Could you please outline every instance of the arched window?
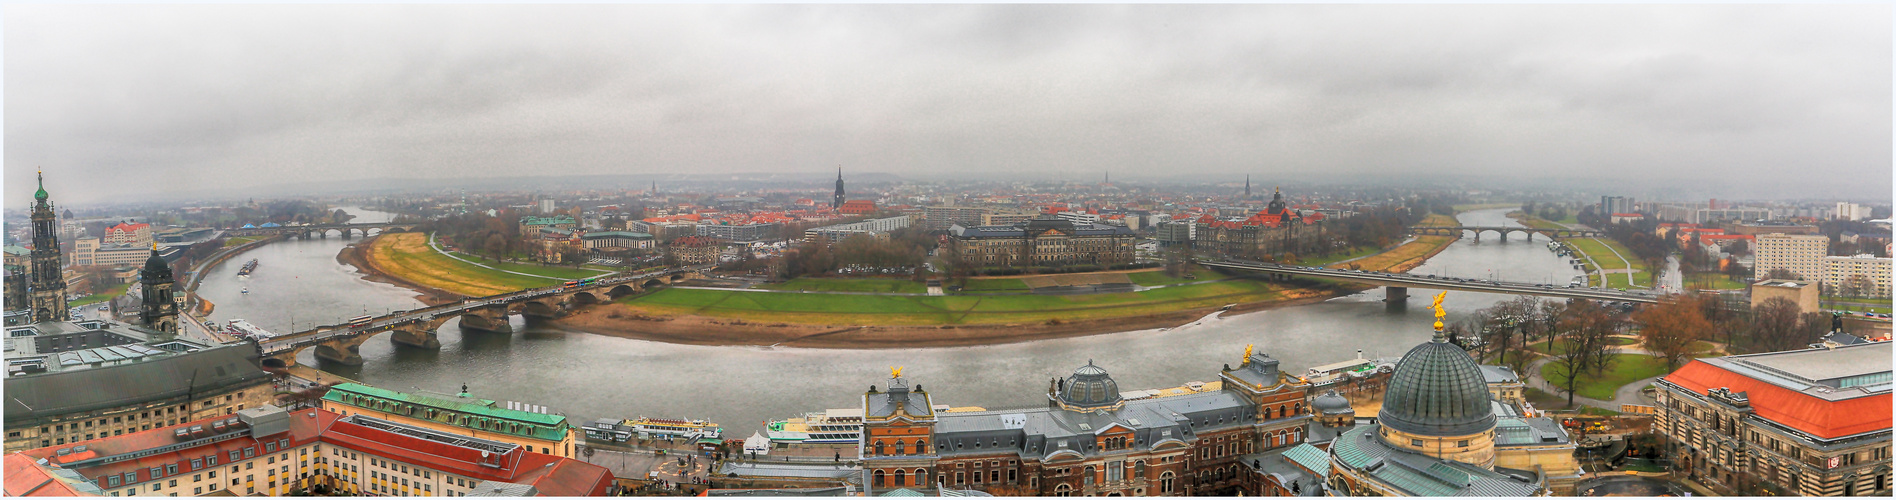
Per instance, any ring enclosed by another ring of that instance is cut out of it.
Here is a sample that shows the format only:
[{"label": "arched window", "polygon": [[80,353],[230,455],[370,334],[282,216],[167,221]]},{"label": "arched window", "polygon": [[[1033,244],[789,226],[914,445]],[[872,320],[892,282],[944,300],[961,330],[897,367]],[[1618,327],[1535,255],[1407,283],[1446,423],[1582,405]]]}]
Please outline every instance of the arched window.
[{"label": "arched window", "polygon": [[877,487],[881,487],[885,486],[885,475],[884,470],[878,469],[873,472],[873,484]]},{"label": "arched window", "polygon": [[906,486],[907,478],[907,471],[902,469],[898,469],[894,471],[894,486]]},{"label": "arched window", "polygon": [[1071,486],[1065,483],[1061,483],[1055,487],[1055,492],[1054,496],[1061,497],[1071,496],[1070,495]]},{"label": "arched window", "polygon": [[928,476],[926,470],[921,468],[918,468],[913,471],[917,487],[927,487],[931,486],[928,482]]},{"label": "arched window", "polygon": [[1287,416],[1289,415],[1286,413],[1287,405],[1280,405],[1278,408],[1278,413],[1280,417]]},{"label": "arched window", "polygon": [[926,445],[925,440],[918,439],[915,445],[915,454],[926,454]]},{"label": "arched window", "polygon": [[1160,477],[1161,488],[1160,489],[1162,493],[1170,493],[1173,491],[1174,473],[1170,471],[1166,471],[1161,474]]},{"label": "arched window", "polygon": [[1094,483],[1096,471],[1094,467],[1089,465],[1083,468],[1083,484],[1087,484],[1089,485]]},{"label": "arched window", "polygon": [[898,439],[895,444],[895,454],[900,455],[906,454],[906,445],[903,441]]},{"label": "arched window", "polygon": [[882,455],[885,453],[884,448],[885,443],[879,440],[875,443],[875,455]]}]

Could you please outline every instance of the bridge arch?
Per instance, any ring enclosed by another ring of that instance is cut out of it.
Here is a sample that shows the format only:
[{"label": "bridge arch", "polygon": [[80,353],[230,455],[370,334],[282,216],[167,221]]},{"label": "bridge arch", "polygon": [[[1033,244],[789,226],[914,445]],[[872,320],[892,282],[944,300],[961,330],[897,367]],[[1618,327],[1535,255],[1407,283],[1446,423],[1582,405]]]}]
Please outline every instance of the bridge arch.
[{"label": "bridge arch", "polygon": [[577,305],[585,305],[594,304],[610,300],[600,293],[591,291],[580,291],[574,293],[571,297],[572,302]]},{"label": "bridge arch", "polygon": [[642,283],[642,287],[648,291],[668,284],[667,279],[663,278],[653,278]]},{"label": "bridge arch", "polygon": [[606,293],[609,299],[616,299],[632,295],[637,293],[639,290],[630,284],[621,284],[611,288]]},{"label": "bridge arch", "polygon": [[525,315],[546,317],[551,316],[556,316],[560,311],[558,306],[541,301],[536,300],[534,301],[527,301],[520,304],[520,311]]}]

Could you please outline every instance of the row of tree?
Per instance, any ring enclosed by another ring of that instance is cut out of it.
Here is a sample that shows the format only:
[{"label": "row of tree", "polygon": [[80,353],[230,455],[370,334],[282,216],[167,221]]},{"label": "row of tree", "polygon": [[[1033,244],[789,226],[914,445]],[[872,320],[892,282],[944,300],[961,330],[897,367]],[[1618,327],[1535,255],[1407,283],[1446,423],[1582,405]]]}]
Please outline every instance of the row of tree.
[{"label": "row of tree", "polygon": [[1525,347],[1544,341],[1553,365],[1551,382],[1568,390],[1570,406],[1578,379],[1599,375],[1612,368],[1620,352],[1610,337],[1629,330],[1637,332],[1641,349],[1663,360],[1668,373],[1707,349],[1709,342],[1722,342],[1731,353],[1773,352],[1800,349],[1820,341],[1833,327],[1833,315],[1820,312],[1804,312],[1790,299],[1772,298],[1753,308],[1743,301],[1727,301],[1716,295],[1674,295],[1659,303],[1641,307],[1629,315],[1589,300],[1553,301],[1521,296],[1475,312],[1471,317],[1449,327],[1457,339],[1480,339],[1475,349],[1480,358],[1490,357],[1522,374],[1534,358]]}]

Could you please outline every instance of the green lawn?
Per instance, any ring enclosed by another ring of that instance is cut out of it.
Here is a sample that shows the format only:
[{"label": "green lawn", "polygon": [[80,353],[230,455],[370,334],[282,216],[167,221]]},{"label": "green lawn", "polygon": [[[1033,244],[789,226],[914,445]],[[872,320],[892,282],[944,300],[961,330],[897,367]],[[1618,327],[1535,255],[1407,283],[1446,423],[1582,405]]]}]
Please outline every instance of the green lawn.
[{"label": "green lawn", "polygon": [[1703,290],[1707,289],[1714,290],[1731,290],[1742,289],[1746,287],[1746,282],[1735,280],[1726,275],[1718,273],[1698,273],[1687,277],[1683,282],[1686,287]]},{"label": "green lawn", "polygon": [[962,292],[991,292],[1014,291],[1026,291],[1031,290],[1022,279],[1015,278],[988,278],[984,279],[969,279]]},{"label": "green lawn", "polygon": [[816,292],[863,292],[886,293],[927,293],[926,284],[904,279],[878,278],[797,278],[786,282],[763,285],[755,288],[774,290],[796,290]]},{"label": "green lawn", "polygon": [[260,239],[259,237],[243,236],[232,237],[225,240],[224,247],[228,248]]},{"label": "green lawn", "polygon": [[[1555,355],[1564,353],[1564,343],[1554,342],[1550,348],[1549,341],[1542,341],[1527,345],[1528,349],[1537,353]],[[1608,340],[1609,345],[1618,346],[1632,345],[1638,342],[1636,339],[1621,337],[1610,337]]]},{"label": "green lawn", "polygon": [[1168,276],[1162,271],[1153,271],[1130,273],[1127,278],[1137,285],[1146,287],[1190,282],[1220,279],[1225,277],[1222,273],[1197,266],[1189,266],[1186,273],[1195,276],[1189,279],[1183,277],[1175,278]]},{"label": "green lawn", "polygon": [[568,279],[577,279],[598,276],[605,272],[567,266],[546,265],[530,262],[498,262],[484,257],[472,255],[460,252],[447,252],[461,258],[484,265],[500,269],[549,277]]},{"label": "green lawn", "polygon": [[113,287],[103,292],[87,296],[67,304],[74,307],[100,303],[125,294],[131,283],[125,283]]},{"label": "green lawn", "polygon": [[1501,203],[1464,204],[1456,205],[1452,205],[1452,209],[1457,212],[1464,212],[1474,210],[1501,208],[1518,208],[1522,206],[1522,203],[1506,202]]},{"label": "green lawn", "polygon": [[619,301],[644,312],[728,317],[763,322],[899,325],[1031,323],[1053,320],[1072,321],[1153,314],[1274,298],[1278,294],[1265,283],[1250,281],[1228,281],[1125,293],[1059,296],[1023,295],[888,296],[876,295],[788,294],[696,289],[666,289],[653,293],[625,298]]},{"label": "green lawn", "polygon": [[1590,257],[1604,269],[1626,269],[1630,266],[1626,261],[1613,253],[1602,240],[1594,238],[1577,238],[1566,241],[1585,255]]},{"label": "green lawn", "polygon": [[1300,259],[1297,264],[1307,266],[1326,266],[1336,262],[1363,257],[1377,253],[1382,249],[1372,246],[1361,247],[1354,248],[1349,251],[1321,257],[1308,258]]},{"label": "green lawn", "polygon": [[[1665,374],[1666,370],[1663,360],[1655,356],[1632,354],[1619,354],[1615,359],[1612,367],[1597,377],[1584,373],[1576,382],[1576,394],[1583,397],[1601,400],[1612,400],[1618,388],[1635,381]],[[1561,386],[1565,379],[1561,375],[1565,369],[1557,363],[1549,363],[1542,367],[1542,377],[1557,386]]]}]

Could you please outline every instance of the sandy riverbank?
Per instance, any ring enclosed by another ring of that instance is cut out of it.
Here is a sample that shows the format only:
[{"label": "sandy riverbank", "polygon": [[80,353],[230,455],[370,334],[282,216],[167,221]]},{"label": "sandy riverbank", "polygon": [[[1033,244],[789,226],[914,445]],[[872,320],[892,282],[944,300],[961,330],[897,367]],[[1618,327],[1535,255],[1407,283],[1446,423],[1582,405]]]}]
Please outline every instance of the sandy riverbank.
[{"label": "sandy riverbank", "polygon": [[[973,346],[1024,342],[1180,326],[1198,320],[1220,308],[1216,307],[1197,308],[1161,314],[1061,323],[919,326],[877,326],[766,324],[733,319],[696,316],[655,317],[637,314],[618,304],[602,304],[577,311],[555,322],[560,326],[584,332],[661,342],[697,345],[736,345],[855,349]],[[1282,307],[1314,303],[1362,290],[1354,286],[1321,286],[1284,290],[1285,299],[1239,304],[1225,314],[1240,314]]]}]

